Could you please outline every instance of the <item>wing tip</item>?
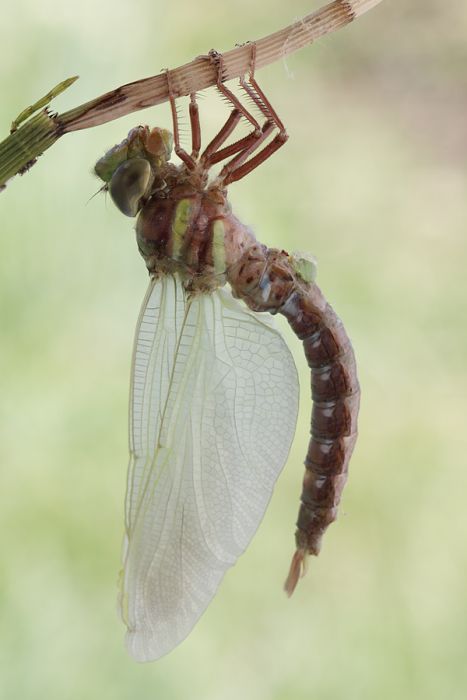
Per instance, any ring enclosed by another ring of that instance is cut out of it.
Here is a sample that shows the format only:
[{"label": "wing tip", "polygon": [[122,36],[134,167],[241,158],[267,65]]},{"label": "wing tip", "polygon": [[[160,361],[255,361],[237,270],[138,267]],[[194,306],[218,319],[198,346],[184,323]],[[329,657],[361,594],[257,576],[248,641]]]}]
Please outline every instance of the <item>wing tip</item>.
[{"label": "wing tip", "polygon": [[157,642],[158,640],[152,635],[142,632],[128,630],[125,637],[125,646],[130,657],[135,661],[139,663],[146,663],[156,661],[170,651],[172,648],[161,649]]}]

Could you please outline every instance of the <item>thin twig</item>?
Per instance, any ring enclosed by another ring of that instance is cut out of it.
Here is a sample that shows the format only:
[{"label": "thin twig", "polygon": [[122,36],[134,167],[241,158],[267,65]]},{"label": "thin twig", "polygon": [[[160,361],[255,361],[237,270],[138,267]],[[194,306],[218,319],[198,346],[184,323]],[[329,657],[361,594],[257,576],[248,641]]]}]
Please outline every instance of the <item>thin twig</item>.
[{"label": "thin twig", "polygon": [[[9,178],[28,169],[38,156],[64,133],[97,126],[144,108],[160,104],[168,100],[167,78],[164,74],[159,75],[129,83],[60,115],[52,114],[46,109],[17,128],[18,123],[37,110],[37,105],[44,106],[44,98],[20,114],[20,118],[14,120],[15,131],[0,144],[0,191]],[[322,37],[343,27],[382,1],[380,0],[334,0],[334,1],[283,29],[256,41],[256,68],[260,68],[279,60]],[[208,58],[201,56],[170,72],[172,89],[177,96],[185,96],[202,90],[216,83],[216,68]],[[242,76],[248,71],[252,49],[246,44],[224,53],[225,81]],[[65,81],[56,88],[72,82]]]}]

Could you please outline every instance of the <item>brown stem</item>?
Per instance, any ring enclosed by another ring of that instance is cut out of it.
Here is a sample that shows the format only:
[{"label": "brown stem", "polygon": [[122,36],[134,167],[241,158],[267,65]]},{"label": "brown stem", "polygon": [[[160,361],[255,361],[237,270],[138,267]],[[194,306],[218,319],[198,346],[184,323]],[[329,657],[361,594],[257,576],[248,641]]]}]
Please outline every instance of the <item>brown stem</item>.
[{"label": "brown stem", "polygon": [[[256,41],[256,70],[275,62],[313,42],[317,39],[343,27],[382,1],[383,0],[334,0],[334,1],[281,30]],[[144,108],[165,102],[169,98],[165,75],[158,75],[122,86],[60,116],[60,120],[67,132],[99,125]],[[206,57],[197,57],[189,63],[170,71],[172,89],[176,97],[186,96],[216,84],[217,72],[215,65]],[[224,82],[241,76],[248,72],[251,59],[251,48],[249,43],[223,53],[223,68]]]},{"label": "brown stem", "polygon": [[[0,191],[4,188],[5,182],[19,172],[23,172],[49,147],[63,134],[100,125],[136,111],[163,103],[169,99],[167,78],[165,73],[124,85],[60,115],[52,114],[46,110],[33,117],[29,117],[41,106],[48,95],[37,102],[34,106],[23,111],[13,124],[14,132],[0,144]],[[256,41],[255,67],[258,69],[283,58],[323,36],[343,27],[382,1],[380,0],[334,0],[334,1],[281,30]],[[174,97],[190,95],[216,84],[218,70],[208,56],[201,56],[182,66],[170,71],[170,83]],[[240,77],[249,71],[251,60],[251,44],[245,44],[223,54],[223,82]],[[70,79],[57,86],[50,94],[56,95],[71,84],[74,79]]]}]

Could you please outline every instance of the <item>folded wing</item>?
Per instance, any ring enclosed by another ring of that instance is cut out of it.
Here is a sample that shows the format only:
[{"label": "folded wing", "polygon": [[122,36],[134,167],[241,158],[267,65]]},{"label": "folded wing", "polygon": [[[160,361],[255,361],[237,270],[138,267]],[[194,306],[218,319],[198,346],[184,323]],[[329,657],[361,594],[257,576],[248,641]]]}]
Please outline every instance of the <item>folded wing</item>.
[{"label": "folded wing", "polygon": [[263,517],[276,480],[286,460],[295,429],[298,403],[298,384],[294,363],[288,348],[268,316],[253,313],[224,289],[188,297],[178,277],[168,275],[150,284],[139,319],[135,340],[130,407],[130,461],[126,502],[126,529],[121,597],[122,616],[128,628],[127,643],[130,654],[139,661],[155,660],[169,651],[186,637],[213,597],[224,574],[246,548]]}]

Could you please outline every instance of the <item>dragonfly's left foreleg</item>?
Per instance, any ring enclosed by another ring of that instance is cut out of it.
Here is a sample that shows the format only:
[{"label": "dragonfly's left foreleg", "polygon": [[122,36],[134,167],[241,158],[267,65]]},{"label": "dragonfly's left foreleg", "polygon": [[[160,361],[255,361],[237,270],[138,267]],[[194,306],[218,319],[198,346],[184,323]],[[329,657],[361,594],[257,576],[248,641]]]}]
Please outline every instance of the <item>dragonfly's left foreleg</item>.
[{"label": "dragonfly's left foreleg", "polygon": [[167,68],[165,72],[167,81],[169,100],[171,110],[173,127],[174,146],[174,150],[176,154],[185,164],[190,171],[195,169],[197,160],[201,146],[201,135],[198,106],[196,100],[196,96],[193,92],[190,96],[189,112],[192,138],[192,151],[191,156],[186,150],[182,148],[180,143],[179,122],[176,101],[176,97],[172,87],[170,72]]}]

